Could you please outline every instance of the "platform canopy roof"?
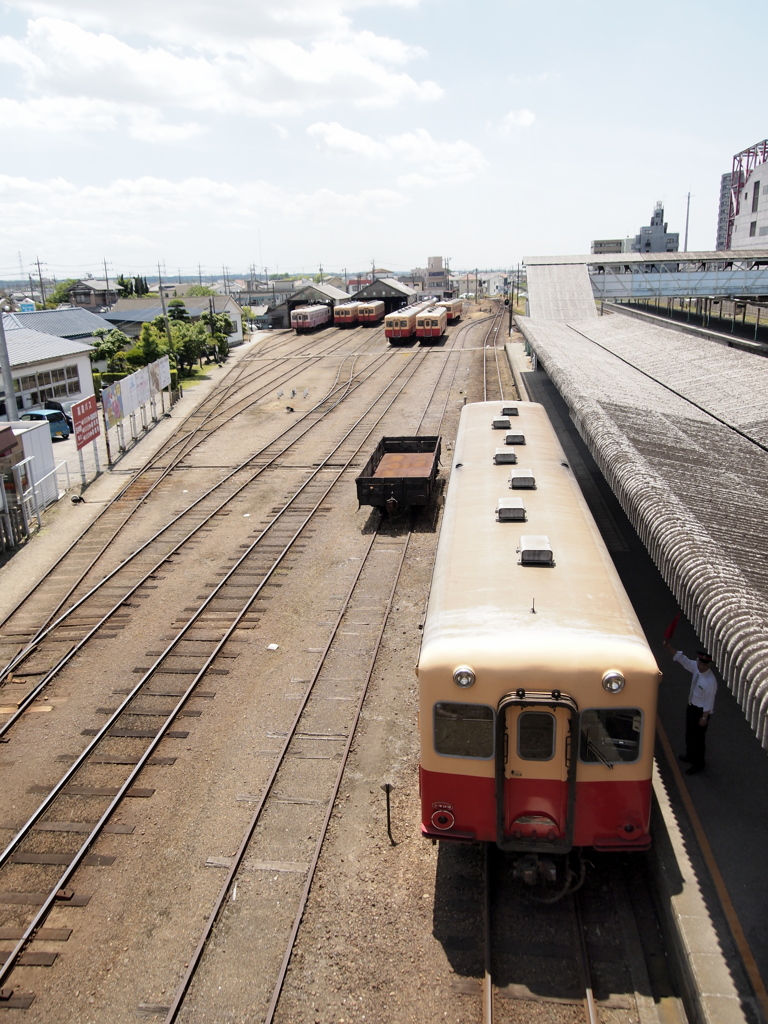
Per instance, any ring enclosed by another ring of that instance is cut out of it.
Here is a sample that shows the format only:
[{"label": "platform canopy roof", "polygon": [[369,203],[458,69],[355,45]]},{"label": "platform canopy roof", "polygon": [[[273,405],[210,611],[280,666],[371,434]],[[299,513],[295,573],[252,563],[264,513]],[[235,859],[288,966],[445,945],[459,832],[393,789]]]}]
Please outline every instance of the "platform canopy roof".
[{"label": "platform canopy roof", "polygon": [[768,248],[752,249],[714,251],[646,253],[639,252],[558,256],[537,256],[524,258],[523,263],[527,266],[594,264],[604,265],[615,264],[650,263],[672,262],[679,263],[698,262],[721,262],[763,260],[768,261]]}]

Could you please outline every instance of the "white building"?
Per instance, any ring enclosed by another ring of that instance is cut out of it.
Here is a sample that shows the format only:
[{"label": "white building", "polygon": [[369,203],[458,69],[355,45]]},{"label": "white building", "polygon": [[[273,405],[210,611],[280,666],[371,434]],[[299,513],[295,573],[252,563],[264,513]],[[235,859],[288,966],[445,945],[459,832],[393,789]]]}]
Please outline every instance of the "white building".
[{"label": "white building", "polygon": [[740,190],[739,199],[739,208],[734,218],[730,246],[730,250],[768,248],[768,163],[761,163],[749,174]]},{"label": "white building", "polygon": [[[78,402],[94,394],[93,380],[89,355],[93,347],[84,342],[59,337],[23,327],[17,327],[10,317],[4,316],[4,326],[18,412],[45,407],[48,400],[58,401],[68,411],[73,403]],[[4,391],[0,390],[0,420],[7,421]]]}]

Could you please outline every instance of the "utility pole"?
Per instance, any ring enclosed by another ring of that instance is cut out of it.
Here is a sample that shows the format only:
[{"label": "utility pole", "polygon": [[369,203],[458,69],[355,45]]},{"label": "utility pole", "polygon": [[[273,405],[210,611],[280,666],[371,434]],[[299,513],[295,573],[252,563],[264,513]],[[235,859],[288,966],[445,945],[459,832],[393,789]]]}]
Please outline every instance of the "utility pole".
[{"label": "utility pole", "polygon": [[173,346],[170,327],[169,319],[167,314],[165,298],[162,283],[160,268],[160,264],[158,261],[158,286],[160,294],[167,339],[169,350],[169,356],[173,351]]},{"label": "utility pole", "polygon": [[686,219],[685,224],[684,251],[688,252],[688,235],[689,221],[690,203],[691,195],[690,190],[687,195]]},{"label": "utility pole", "polygon": [[319,272],[320,282],[318,283],[322,284],[323,282],[323,270],[322,263],[320,263],[319,268]]},{"label": "utility pole", "polygon": [[103,258],[103,264],[105,272],[106,292],[106,305],[111,306],[109,293],[110,291],[109,278],[106,258]]},{"label": "utility pole", "polygon": [[45,306],[46,302],[46,298],[43,283],[41,269],[41,264],[38,256],[36,261],[38,272],[41,294],[42,305]]},{"label": "utility pole", "polygon": [[0,306],[0,375],[2,379],[5,395],[6,416],[9,422],[18,421],[18,411],[13,384],[11,365],[8,353],[3,321],[3,311]]},{"label": "utility pole", "polygon": [[375,279],[375,261],[376,260],[372,259],[372,270],[371,281],[372,285]]},{"label": "utility pole", "polygon": [[199,284],[202,288],[202,277],[201,266],[199,262],[198,265],[198,274]]}]

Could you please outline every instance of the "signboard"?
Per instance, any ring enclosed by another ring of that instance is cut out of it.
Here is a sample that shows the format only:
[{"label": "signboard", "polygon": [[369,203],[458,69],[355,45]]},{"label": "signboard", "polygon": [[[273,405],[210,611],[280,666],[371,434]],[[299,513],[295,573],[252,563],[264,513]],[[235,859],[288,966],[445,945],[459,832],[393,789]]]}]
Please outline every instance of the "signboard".
[{"label": "signboard", "polygon": [[137,406],[141,406],[149,402],[151,396],[149,368],[145,366],[136,371],[131,377],[136,379],[136,396]]},{"label": "signboard", "polygon": [[123,417],[123,412],[121,392],[121,382],[119,381],[103,389],[101,395],[105,418],[108,428],[116,427]]},{"label": "signboard", "polygon": [[79,451],[101,434],[98,412],[98,404],[94,394],[84,400],[73,404],[71,408],[71,413],[75,434],[76,448]]}]

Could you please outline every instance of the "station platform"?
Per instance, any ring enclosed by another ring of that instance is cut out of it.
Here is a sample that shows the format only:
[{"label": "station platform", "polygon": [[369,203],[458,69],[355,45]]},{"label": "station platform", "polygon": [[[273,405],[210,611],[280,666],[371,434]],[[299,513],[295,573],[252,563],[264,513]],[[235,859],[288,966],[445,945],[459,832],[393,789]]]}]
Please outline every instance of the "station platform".
[{"label": "station platform", "polygon": [[[654,846],[651,854],[657,879],[670,913],[666,922],[684,969],[680,981],[689,1018],[709,1024],[768,1021],[768,875],[765,868],[768,839],[768,757],[731,692],[721,678],[706,741],[707,769],[689,777],[678,755],[684,751],[685,716],[691,677],[663,648],[664,633],[680,608],[584,444],[557,389],[542,369],[533,370],[521,340],[506,346],[516,380],[531,401],[541,402],[548,410],[570,464],[577,477],[635,609],[663,675],[659,696],[659,725],[656,748]],[[692,657],[703,644],[682,614],[670,643]]]}]

